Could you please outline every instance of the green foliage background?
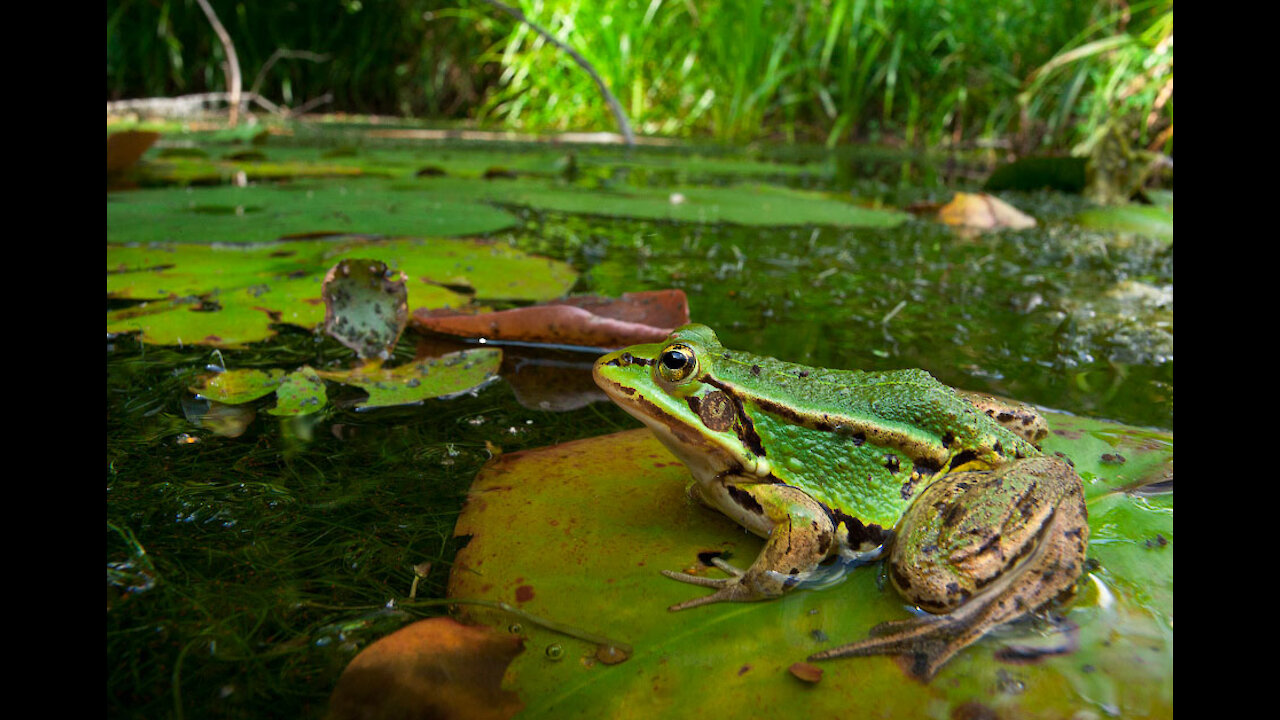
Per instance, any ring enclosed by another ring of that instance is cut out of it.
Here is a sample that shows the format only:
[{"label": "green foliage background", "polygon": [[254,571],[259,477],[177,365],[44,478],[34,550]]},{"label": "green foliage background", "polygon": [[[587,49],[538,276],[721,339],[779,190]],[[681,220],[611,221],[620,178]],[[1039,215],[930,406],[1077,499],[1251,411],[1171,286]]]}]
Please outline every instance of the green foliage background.
[{"label": "green foliage background", "polygon": [[[943,3],[926,0],[713,0],[510,0],[531,19],[580,52],[601,73],[640,133],[745,141],[761,138],[839,143],[858,139],[933,146],[999,142],[1024,152],[1086,147],[1109,122],[1123,121],[1133,143],[1172,154],[1172,1],[1124,3],[1117,0],[959,0]],[[290,58],[273,63],[261,89],[266,98],[292,106],[332,91],[331,110],[459,121],[531,131],[615,129],[613,119],[590,78],[568,56],[527,27],[481,0],[358,0],[252,3],[216,0],[212,3],[236,43],[246,90],[277,48],[329,54],[322,64]],[[180,94],[223,89],[222,51],[194,0],[113,0],[107,4],[107,99]]]}]

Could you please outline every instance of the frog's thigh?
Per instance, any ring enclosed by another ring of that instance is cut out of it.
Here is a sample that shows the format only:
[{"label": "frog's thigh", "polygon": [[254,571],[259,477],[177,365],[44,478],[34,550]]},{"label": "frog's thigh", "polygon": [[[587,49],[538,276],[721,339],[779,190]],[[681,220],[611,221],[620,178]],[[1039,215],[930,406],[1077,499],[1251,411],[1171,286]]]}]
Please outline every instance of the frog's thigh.
[{"label": "frog's thigh", "polygon": [[1031,406],[985,394],[971,391],[955,390],[956,394],[1006,429],[1022,437],[1036,446],[1048,435],[1049,429],[1046,420]]},{"label": "frog's thigh", "polygon": [[995,612],[1003,618],[986,617],[988,624],[1002,622],[1041,605],[1073,587],[1083,564],[1088,531],[1082,484],[1072,468],[1058,458],[1044,457],[1022,460],[995,471],[957,473],[940,479],[920,495],[904,517],[889,561],[891,578],[901,594],[916,605],[935,613],[949,612],[973,599],[975,606],[998,600],[1008,609]]},{"label": "frog's thigh", "polygon": [[796,583],[835,551],[836,536],[834,523],[822,505],[801,490],[782,484],[742,483],[728,483],[708,490],[717,497],[707,498],[749,530],[766,537],[766,545],[746,573],[759,583],[760,589],[769,594],[779,594]]}]

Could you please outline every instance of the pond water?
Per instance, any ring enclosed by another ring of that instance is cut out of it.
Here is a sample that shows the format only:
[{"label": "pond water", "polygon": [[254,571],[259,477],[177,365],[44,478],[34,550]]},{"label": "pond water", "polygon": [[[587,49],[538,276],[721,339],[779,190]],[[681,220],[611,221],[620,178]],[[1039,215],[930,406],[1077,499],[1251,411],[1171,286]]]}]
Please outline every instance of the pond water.
[{"label": "pond water", "polygon": [[[557,367],[556,382],[574,389],[569,400],[532,399],[505,379],[453,398],[361,412],[351,408],[360,391],[331,385],[331,408],[300,420],[274,417],[258,401],[242,435],[225,438],[199,419],[206,410],[188,388],[209,368],[323,368],[350,364],[351,351],[324,335],[282,324],[274,337],[239,349],[146,344],[133,334],[107,335],[107,514],[109,706],[115,716],[319,717],[342,669],[359,648],[416,618],[444,612],[421,599],[441,598],[458,545],[452,529],[474,476],[491,456],[640,426],[591,390],[589,353],[568,350],[512,351],[529,367]],[[509,197],[520,200],[520,182],[559,183],[585,205],[570,211],[557,202],[511,203],[505,189],[481,200],[514,216],[513,225],[477,234],[528,252],[566,261],[580,273],[572,293],[615,296],[640,290],[678,288],[687,293],[692,320],[715,327],[725,345],[819,366],[863,369],[924,368],[949,385],[1007,396],[1047,408],[1145,427],[1172,429],[1172,243],[1158,238],[1083,228],[1072,220],[1088,204],[1077,196],[1049,192],[1005,193],[1000,197],[1039,220],[1038,228],[967,236],[924,216],[891,227],[845,227],[804,222],[778,227],[594,214],[592,198],[620,187],[669,190],[750,183],[829,193],[846,201],[900,208],[976,188],[962,166],[891,153],[769,148],[568,149],[536,144],[426,144],[332,133],[271,139],[258,149],[271,161],[407,169],[438,165],[471,181],[487,167],[514,168]],[[245,147],[185,138],[165,140],[146,157],[158,162],[164,149],[193,144],[213,159]],[[282,180],[297,187],[357,187],[384,177]],[[421,339],[407,332],[392,361],[411,359]],[[174,187],[160,192],[196,195],[217,189]],[[430,564],[409,601],[415,567]],[[216,214],[206,210],[189,214],[194,227]],[[566,181],[565,160],[572,153],[578,169]],[[133,303],[108,299],[109,310]]]}]

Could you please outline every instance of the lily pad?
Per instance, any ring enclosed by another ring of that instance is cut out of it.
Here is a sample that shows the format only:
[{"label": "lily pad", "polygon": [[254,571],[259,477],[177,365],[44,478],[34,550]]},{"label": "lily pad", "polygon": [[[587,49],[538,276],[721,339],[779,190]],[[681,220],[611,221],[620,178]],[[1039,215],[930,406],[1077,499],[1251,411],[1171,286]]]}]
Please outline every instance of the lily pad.
[{"label": "lily pad", "polygon": [[313,368],[306,366],[285,376],[276,390],[277,405],[267,412],[279,416],[298,416],[311,414],[322,410],[327,402],[327,393],[324,382]]},{"label": "lily pad", "polygon": [[[457,557],[448,596],[506,601],[522,611],[632,644],[633,656],[611,667],[595,660],[596,646],[525,623],[530,650],[510,665],[505,686],[519,693],[526,717],[737,717],[786,716],[802,706],[807,714],[947,718],[960,711],[998,717],[1067,717],[1081,711],[1128,717],[1168,717],[1172,711],[1172,493],[1136,494],[1137,489],[1172,477],[1172,438],[1167,434],[1050,413],[1046,452],[1063,452],[1073,458],[1087,489],[1093,535],[1088,557],[1098,564],[1083,575],[1078,596],[1065,610],[1066,620],[1078,626],[1076,650],[1042,657],[1032,664],[1014,663],[1020,653],[999,651],[1037,634],[1033,622],[1003,628],[957,655],[929,685],[910,679],[890,657],[858,658],[817,663],[824,676],[817,684],[800,680],[788,670],[813,652],[861,638],[877,623],[910,616],[895,592],[879,583],[875,566],[854,570],[841,583],[822,589],[801,589],[773,602],[713,605],[670,614],[665,607],[698,594],[698,589],[660,577],[660,569],[700,569],[699,552],[732,552],[739,566],[752,560],[762,543],[720,514],[691,502],[684,492],[689,472],[645,429],[499,457],[477,478],[454,534],[472,537]],[[466,620],[507,628],[510,615],[467,606]],[[543,648],[560,644],[565,659],[549,660]]]},{"label": "lily pad", "polygon": [[285,376],[285,371],[277,369],[262,370],[252,369],[223,371],[204,378],[200,382],[188,389],[200,397],[227,405],[243,404],[265,396],[275,391]]},{"label": "lily pad", "polygon": [[109,195],[107,205],[107,240],[111,243],[231,243],[264,242],[298,234],[360,234],[394,237],[450,236],[488,233],[516,224],[515,216],[446,188],[437,194],[409,184],[370,179],[355,181],[310,181],[281,185],[224,186],[178,190],[147,190]]},{"label": "lily pad", "polygon": [[110,297],[157,301],[107,313],[107,333],[141,332],[145,341],[160,344],[203,344],[224,347],[238,347],[273,336],[272,323],[283,323],[312,328],[326,316],[320,289],[326,271],[343,258],[374,257],[407,275],[408,307],[459,307],[470,303],[473,293],[481,298],[540,302],[564,295],[576,280],[577,274],[569,264],[523,253],[501,243],[448,238],[369,241],[360,237],[335,240],[310,240],[247,245],[188,245],[107,246],[107,293]]},{"label": "lily pad", "polygon": [[1124,205],[1097,208],[1080,212],[1075,221],[1084,227],[1100,230],[1134,233],[1173,242],[1173,211],[1171,206],[1128,204]]},{"label": "lily pad", "polygon": [[494,347],[461,351],[437,358],[420,359],[394,368],[383,368],[379,362],[368,363],[346,371],[317,371],[322,378],[358,387],[369,393],[368,399],[355,405],[356,409],[363,409],[417,403],[426,399],[464,392],[483,385],[495,377],[501,364],[502,351]]},{"label": "lily pad", "polygon": [[[724,222],[755,226],[781,226],[815,224],[848,227],[893,227],[907,220],[909,215],[895,210],[865,207],[821,193],[763,185],[741,185],[729,187],[695,187],[657,188],[617,186],[601,190],[590,190],[542,181],[527,181],[501,187],[501,191],[490,191],[490,197],[496,201],[564,212],[705,223]],[[425,182],[442,183],[446,180],[436,179]]]}]

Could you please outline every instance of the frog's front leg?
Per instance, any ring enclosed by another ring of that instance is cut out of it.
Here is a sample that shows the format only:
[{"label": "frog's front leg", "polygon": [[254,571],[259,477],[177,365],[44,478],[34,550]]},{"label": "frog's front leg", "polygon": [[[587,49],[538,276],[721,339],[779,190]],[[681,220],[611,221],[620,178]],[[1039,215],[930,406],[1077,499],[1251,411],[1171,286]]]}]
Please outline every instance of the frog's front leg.
[{"label": "frog's front leg", "polygon": [[722,561],[712,561],[721,569],[730,574],[729,578],[706,578],[673,571],[662,571],[668,577],[692,584],[716,588],[715,593],[671,606],[668,610],[675,611],[716,602],[746,602],[775,598],[794,586],[819,564],[837,550],[836,527],[822,505],[800,490],[786,485],[739,482],[739,478],[723,477],[698,486],[698,494],[703,501],[725,513],[751,531],[766,538],[765,546],[748,569],[740,570]]}]

